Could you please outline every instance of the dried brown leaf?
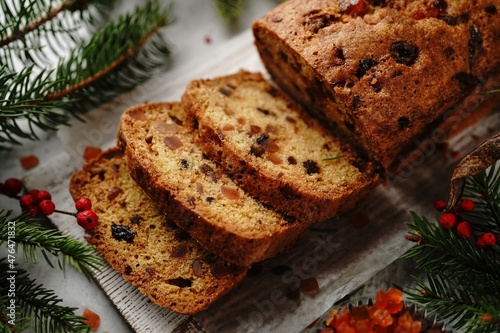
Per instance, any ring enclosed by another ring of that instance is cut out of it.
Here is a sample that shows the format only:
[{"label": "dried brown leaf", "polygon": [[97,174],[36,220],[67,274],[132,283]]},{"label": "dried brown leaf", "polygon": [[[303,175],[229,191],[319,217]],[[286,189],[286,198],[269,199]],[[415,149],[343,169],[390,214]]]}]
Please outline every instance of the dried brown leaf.
[{"label": "dried brown leaf", "polygon": [[456,167],[450,181],[449,195],[446,208],[448,210],[453,209],[462,195],[465,184],[465,179],[468,177],[474,176],[486,169],[500,159],[500,132],[479,146],[463,158]]}]

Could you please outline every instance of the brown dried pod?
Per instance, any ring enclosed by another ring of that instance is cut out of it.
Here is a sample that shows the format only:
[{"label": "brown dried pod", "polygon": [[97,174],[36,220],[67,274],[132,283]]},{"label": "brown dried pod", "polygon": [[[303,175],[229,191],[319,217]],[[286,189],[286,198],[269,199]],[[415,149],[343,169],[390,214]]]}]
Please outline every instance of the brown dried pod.
[{"label": "brown dried pod", "polygon": [[498,133],[475,149],[463,158],[456,167],[450,181],[449,195],[447,203],[446,210],[449,210],[454,208],[462,195],[465,184],[465,180],[467,177],[474,176],[478,174],[492,165],[498,160],[500,160],[500,133]]}]

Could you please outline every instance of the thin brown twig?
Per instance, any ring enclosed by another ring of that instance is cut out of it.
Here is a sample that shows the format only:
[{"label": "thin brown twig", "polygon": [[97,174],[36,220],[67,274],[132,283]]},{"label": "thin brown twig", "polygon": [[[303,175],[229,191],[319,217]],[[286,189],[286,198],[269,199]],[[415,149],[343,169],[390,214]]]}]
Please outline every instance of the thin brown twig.
[{"label": "thin brown twig", "polygon": [[127,52],[121,56],[104,69],[98,72],[92,76],[85,79],[63,90],[46,95],[44,99],[46,101],[52,101],[57,100],[93,83],[111,72],[115,69],[127,59],[137,52],[159,29],[160,29],[161,24],[149,33],[137,44],[133,47],[127,50]]},{"label": "thin brown twig", "polygon": [[5,46],[13,42],[21,39],[25,37],[29,33],[37,29],[41,26],[55,17],[60,13],[68,9],[70,5],[70,1],[65,1],[65,2],[54,8],[47,13],[45,13],[36,20],[25,26],[24,29],[10,35],[4,37],[0,42],[0,47]]}]

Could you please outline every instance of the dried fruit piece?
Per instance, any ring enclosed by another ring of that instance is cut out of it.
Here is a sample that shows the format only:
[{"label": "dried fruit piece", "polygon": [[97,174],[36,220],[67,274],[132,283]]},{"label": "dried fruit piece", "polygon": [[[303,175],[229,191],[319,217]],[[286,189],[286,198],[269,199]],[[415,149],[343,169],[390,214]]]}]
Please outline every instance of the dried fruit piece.
[{"label": "dried fruit piece", "polygon": [[82,316],[84,318],[83,322],[87,325],[90,326],[90,330],[92,331],[96,331],[100,324],[100,316],[96,313],[89,309],[85,309]]},{"label": "dried fruit piece", "polygon": [[163,139],[165,145],[172,150],[175,150],[183,146],[183,144],[181,140],[176,136],[168,136]]},{"label": "dried fruit piece", "polygon": [[20,158],[20,163],[23,169],[28,170],[33,168],[39,164],[39,160],[37,156],[33,155],[28,155]]},{"label": "dried fruit piece", "polygon": [[135,235],[134,234],[129,227],[122,225],[112,225],[112,236],[117,240],[124,240],[129,243],[132,243],[134,239]]},{"label": "dried fruit piece", "polygon": [[319,290],[319,285],[317,279],[313,277],[309,278],[300,280],[300,284],[299,287],[301,291],[307,294],[312,295],[316,294]]},{"label": "dried fruit piece", "polygon": [[84,151],[83,153],[83,157],[86,162],[88,162],[98,157],[102,152],[102,150],[100,148],[91,146],[87,146]]},{"label": "dried fruit piece", "polygon": [[418,57],[419,53],[419,48],[416,46],[405,41],[397,41],[392,43],[390,48],[390,52],[391,56],[396,62],[409,66],[413,65],[416,61]]},{"label": "dried fruit piece", "polygon": [[226,198],[230,200],[237,200],[241,199],[240,193],[239,192],[236,188],[226,185],[221,185],[220,190],[222,195]]}]

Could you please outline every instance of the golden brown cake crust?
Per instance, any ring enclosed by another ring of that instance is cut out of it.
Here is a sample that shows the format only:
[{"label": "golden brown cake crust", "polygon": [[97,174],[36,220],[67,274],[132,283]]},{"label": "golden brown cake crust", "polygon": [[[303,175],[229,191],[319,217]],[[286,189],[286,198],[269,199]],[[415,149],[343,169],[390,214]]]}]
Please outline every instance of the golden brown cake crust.
[{"label": "golden brown cake crust", "polygon": [[191,130],[185,126],[185,113],[179,103],[143,104],[127,110],[121,118],[118,142],[125,155],[131,174],[134,179],[163,211],[170,215],[176,223],[209,250],[231,262],[244,266],[269,258],[292,247],[308,226],[297,219],[287,219],[253,199],[233,182],[226,174],[211,161],[205,157],[201,149],[195,145]]},{"label": "golden brown cake crust", "polygon": [[[94,160],[84,165],[83,169],[72,176],[70,184],[70,193],[75,200],[82,197],[90,198],[93,209],[99,217],[99,222],[87,239],[110,265],[156,304],[184,314],[194,314],[204,309],[227,292],[245,276],[246,269],[226,262],[205,250],[186,233],[176,226],[167,215],[162,214],[150,199],[131,178],[120,150],[112,148]],[[132,238],[119,237],[124,235]]]},{"label": "golden brown cake crust", "polygon": [[358,12],[341,0],[290,0],[280,5],[253,24],[256,45],[266,67],[277,84],[317,115],[335,124],[364,148],[370,155],[384,167],[389,167],[399,162],[402,153],[415,144],[419,134],[444,121],[450,116],[447,111],[471,93],[484,89],[484,85],[491,76],[500,72],[500,5],[492,0],[471,1],[467,0],[445,1],[414,0],[358,1],[368,5]]},{"label": "golden brown cake crust", "polygon": [[370,192],[377,184],[378,178],[371,164],[363,161],[346,145],[342,143],[277,89],[266,81],[261,74],[242,71],[235,74],[209,79],[195,80],[188,84],[182,99],[183,106],[193,119],[189,123],[194,127],[198,143],[211,160],[215,161],[224,168],[231,178],[254,197],[283,213],[309,223],[321,221],[335,216],[350,209]]}]

